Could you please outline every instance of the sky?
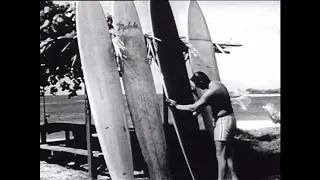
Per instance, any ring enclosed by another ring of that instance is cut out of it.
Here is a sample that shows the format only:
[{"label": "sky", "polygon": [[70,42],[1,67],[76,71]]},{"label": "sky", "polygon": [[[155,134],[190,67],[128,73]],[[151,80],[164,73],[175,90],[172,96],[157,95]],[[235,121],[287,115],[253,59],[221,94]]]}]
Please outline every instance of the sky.
[{"label": "sky", "polygon": [[[216,43],[239,43],[243,45],[242,47],[237,47],[230,49],[231,54],[216,54],[217,61],[220,74],[221,80],[229,89],[245,89],[249,88],[266,89],[280,88],[280,1],[198,1],[207,22],[212,41]],[[179,35],[187,37],[187,27],[188,15],[187,13],[189,1],[170,1],[171,6],[175,19]],[[149,1],[134,1],[141,22],[143,33],[147,33],[152,31],[151,20],[149,13]],[[161,92],[161,77],[158,70],[154,64],[151,66],[157,92]],[[112,1],[101,1],[104,12],[112,14]],[[53,1],[62,4],[66,1]]]}]

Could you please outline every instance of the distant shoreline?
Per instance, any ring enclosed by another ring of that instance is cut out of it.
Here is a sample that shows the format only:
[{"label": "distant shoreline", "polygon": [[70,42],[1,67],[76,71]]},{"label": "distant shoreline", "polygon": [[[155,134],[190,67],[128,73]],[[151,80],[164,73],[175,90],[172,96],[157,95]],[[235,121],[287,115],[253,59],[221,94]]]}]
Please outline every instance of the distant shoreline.
[{"label": "distant shoreline", "polygon": [[282,95],[280,94],[249,94],[246,96],[251,97],[279,97]]},{"label": "distant shoreline", "polygon": [[[251,97],[279,97],[282,95],[280,94],[249,94],[246,96]],[[55,95],[58,96],[69,96],[67,95]],[[83,94],[79,94],[78,96],[85,96]],[[53,95],[44,95],[47,97],[51,96]],[[159,94],[157,95],[161,95],[163,94]]]}]

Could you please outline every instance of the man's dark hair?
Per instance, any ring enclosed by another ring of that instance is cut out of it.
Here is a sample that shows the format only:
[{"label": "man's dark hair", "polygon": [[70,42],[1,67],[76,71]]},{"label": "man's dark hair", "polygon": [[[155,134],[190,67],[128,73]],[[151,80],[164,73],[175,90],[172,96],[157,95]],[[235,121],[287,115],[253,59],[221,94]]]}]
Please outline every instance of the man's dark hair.
[{"label": "man's dark hair", "polygon": [[190,80],[194,82],[197,87],[201,89],[205,89],[208,88],[210,81],[210,80],[206,74],[200,71],[196,72],[195,72],[193,76],[192,76]]}]

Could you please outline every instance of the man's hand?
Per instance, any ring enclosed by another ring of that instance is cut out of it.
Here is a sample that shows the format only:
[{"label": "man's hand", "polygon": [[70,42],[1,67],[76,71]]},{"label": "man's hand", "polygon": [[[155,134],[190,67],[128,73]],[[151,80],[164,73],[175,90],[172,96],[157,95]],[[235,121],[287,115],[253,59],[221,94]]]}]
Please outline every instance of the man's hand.
[{"label": "man's hand", "polygon": [[176,106],[177,102],[171,99],[166,99],[166,100],[169,104],[171,106]]}]

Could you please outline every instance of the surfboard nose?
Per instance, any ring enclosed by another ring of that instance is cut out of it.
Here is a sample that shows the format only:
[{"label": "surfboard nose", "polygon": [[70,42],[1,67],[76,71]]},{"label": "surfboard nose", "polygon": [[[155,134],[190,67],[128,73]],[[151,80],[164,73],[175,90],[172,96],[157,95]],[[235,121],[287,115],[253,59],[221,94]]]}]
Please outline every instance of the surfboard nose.
[{"label": "surfboard nose", "polygon": [[[208,39],[212,39],[211,38],[204,15],[199,5],[196,1],[190,1],[188,9],[188,30],[189,38],[193,39],[195,37],[198,39],[202,39],[204,40]],[[190,26],[195,26],[196,23],[197,27],[198,28],[194,28]]]},{"label": "surfboard nose", "polygon": [[165,0],[151,0],[150,3],[150,10],[152,22],[153,30],[158,32],[156,33],[158,38],[159,38],[163,41],[177,39],[175,38],[179,37],[177,29],[172,11],[169,1]]}]

